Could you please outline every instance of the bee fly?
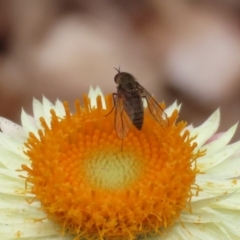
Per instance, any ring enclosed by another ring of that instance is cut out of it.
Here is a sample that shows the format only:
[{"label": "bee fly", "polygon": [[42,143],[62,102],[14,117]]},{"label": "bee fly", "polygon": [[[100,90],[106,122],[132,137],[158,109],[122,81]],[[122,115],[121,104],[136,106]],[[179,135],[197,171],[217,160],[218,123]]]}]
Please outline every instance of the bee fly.
[{"label": "bee fly", "polygon": [[146,89],[139,84],[131,74],[124,72],[120,72],[120,68],[118,69],[114,68],[119,72],[115,75],[114,80],[117,85],[117,93],[113,93],[114,106],[108,115],[115,109],[115,117],[114,119],[116,132],[119,138],[123,140],[126,136],[132,124],[139,130],[141,130],[143,125],[144,119],[144,110],[142,98],[146,99],[149,111],[152,116],[162,127],[166,127],[168,125],[167,116],[166,114],[157,102]]}]

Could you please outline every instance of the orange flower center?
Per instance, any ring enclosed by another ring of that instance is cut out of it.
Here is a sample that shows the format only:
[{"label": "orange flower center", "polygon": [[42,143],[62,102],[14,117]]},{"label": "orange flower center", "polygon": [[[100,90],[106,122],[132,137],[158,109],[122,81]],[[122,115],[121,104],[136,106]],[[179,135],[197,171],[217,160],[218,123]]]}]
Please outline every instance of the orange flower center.
[{"label": "orange flower center", "polygon": [[175,124],[178,113],[176,109],[168,121],[168,127],[163,128],[153,120],[149,113],[145,110],[144,123],[141,132],[133,126],[123,142],[117,137],[114,127],[114,113],[104,117],[112,108],[112,99],[109,95],[105,97],[107,108],[103,110],[100,97],[97,98],[97,108],[90,108],[89,100],[85,95],[83,107],[77,100],[75,105],[76,111],[71,115],[67,104],[65,103],[65,117],[61,118],[56,115],[55,110],[51,110],[52,118],[50,127],[41,117],[42,128],[39,132],[39,136],[30,133],[26,146],[29,150],[25,153],[30,158],[31,166],[22,165],[22,169],[28,173],[27,183],[30,190],[42,204],[42,208],[47,214],[49,219],[61,224],[63,231],[76,236],[76,239],[83,237],[90,239],[135,239],[136,236],[162,232],[166,228],[172,225],[189,203],[192,195],[191,190],[194,184],[197,171],[194,165],[195,160],[203,154],[194,152],[196,145],[190,137],[188,131],[182,132],[186,124],[182,122]]}]

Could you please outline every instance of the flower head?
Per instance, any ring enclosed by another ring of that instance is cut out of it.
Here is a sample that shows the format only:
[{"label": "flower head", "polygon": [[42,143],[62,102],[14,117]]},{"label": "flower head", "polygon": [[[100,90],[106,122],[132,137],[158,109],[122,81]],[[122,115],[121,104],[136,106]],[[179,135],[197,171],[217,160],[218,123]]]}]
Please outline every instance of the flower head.
[{"label": "flower head", "polygon": [[[67,239],[84,237],[88,239],[133,239],[156,234],[162,238],[174,236],[184,239],[201,231],[204,237],[208,236],[216,227],[226,232],[226,236],[238,236],[237,230],[231,232],[230,227],[239,226],[240,219],[237,215],[239,200],[235,199],[240,186],[237,180],[240,170],[232,171],[237,163],[237,153],[240,143],[225,146],[235,131],[236,125],[214,142],[203,145],[214,133],[218,126],[219,114],[218,110],[199,128],[187,127],[185,122],[176,123],[178,112],[176,104],[165,110],[168,115],[168,126],[163,128],[151,118],[150,114],[146,111],[143,128],[141,132],[133,127],[122,142],[117,136],[114,125],[114,114],[105,115],[113,108],[111,95],[104,97],[98,88],[97,91],[91,90],[90,99],[85,95],[83,104],[76,100],[75,109],[71,114],[68,104],[57,101],[55,107],[45,97],[42,104],[34,99],[34,119],[22,112],[22,127],[16,126],[4,119],[0,120],[2,132],[0,138],[1,166],[2,178],[9,189],[3,188],[0,193],[3,197],[0,201],[6,207],[4,217],[15,233],[16,237],[45,239],[54,236],[58,239]],[[218,170],[228,167],[227,173],[219,173]],[[10,237],[11,231],[5,231]],[[17,215],[23,212],[21,218]],[[13,213],[11,218],[8,211]]]}]

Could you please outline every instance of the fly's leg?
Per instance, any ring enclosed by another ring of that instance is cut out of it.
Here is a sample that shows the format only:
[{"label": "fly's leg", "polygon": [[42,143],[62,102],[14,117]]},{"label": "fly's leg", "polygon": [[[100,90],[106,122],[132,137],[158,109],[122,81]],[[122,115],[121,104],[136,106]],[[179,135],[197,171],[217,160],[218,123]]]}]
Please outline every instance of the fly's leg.
[{"label": "fly's leg", "polygon": [[114,106],[113,107],[109,113],[104,116],[105,117],[106,117],[111,114],[114,109],[116,106],[116,102],[117,94],[115,93],[112,94]]}]

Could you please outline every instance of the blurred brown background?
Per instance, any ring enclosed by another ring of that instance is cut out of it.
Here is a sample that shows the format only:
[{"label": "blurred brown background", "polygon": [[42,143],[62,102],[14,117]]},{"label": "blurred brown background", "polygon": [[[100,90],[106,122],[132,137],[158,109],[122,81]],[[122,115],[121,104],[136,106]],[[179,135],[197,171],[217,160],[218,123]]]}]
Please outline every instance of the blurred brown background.
[{"label": "blurred brown background", "polygon": [[[214,110],[220,106],[222,115],[220,132],[226,130],[240,118],[240,2],[234,1],[211,0],[207,1],[189,0],[142,0],[134,1],[120,0],[85,1],[77,0],[41,0],[9,1],[0,0],[0,115],[20,123],[20,114],[22,106],[30,114],[33,97],[41,99],[43,94],[53,102],[57,98],[72,102],[83,93],[88,91],[90,83],[94,86],[99,85],[105,93],[117,91],[113,78],[117,71],[113,69],[120,66],[122,70],[132,73],[143,86],[156,96],[159,101],[164,100],[168,105],[176,99],[183,104],[180,117],[195,125],[202,123]],[[235,139],[240,137],[240,129]]]}]

